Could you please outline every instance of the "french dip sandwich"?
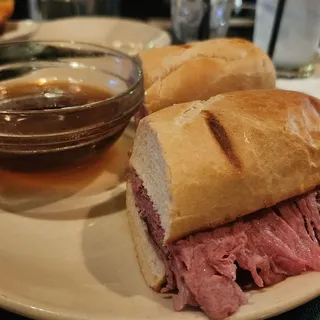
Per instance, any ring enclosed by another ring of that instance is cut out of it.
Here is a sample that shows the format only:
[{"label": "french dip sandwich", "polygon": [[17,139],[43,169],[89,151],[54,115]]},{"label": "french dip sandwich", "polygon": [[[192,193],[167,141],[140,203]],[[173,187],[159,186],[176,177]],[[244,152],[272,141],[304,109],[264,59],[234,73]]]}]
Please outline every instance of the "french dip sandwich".
[{"label": "french dip sandwich", "polygon": [[242,39],[221,38],[200,42],[189,43],[184,45],[159,48],[143,51],[139,54],[144,74],[145,95],[145,103],[136,117],[137,122],[145,116],[175,104],[199,100],[206,100],[218,94],[240,90],[257,89],[270,89],[275,88],[276,75],[274,67],[267,54],[250,42]]},{"label": "french dip sandwich", "polygon": [[275,284],[290,276],[295,276],[307,271],[320,271],[320,100],[298,92],[275,90],[253,90],[222,94],[205,101],[198,101],[176,105],[153,114],[140,120],[130,160],[127,184],[127,200],[128,217],[136,252],[143,276],[150,287],[159,292],[179,291],[173,298],[175,310],[182,310],[186,305],[199,306],[211,319],[224,319],[238,310],[247,300],[246,290],[257,287],[261,288]]}]

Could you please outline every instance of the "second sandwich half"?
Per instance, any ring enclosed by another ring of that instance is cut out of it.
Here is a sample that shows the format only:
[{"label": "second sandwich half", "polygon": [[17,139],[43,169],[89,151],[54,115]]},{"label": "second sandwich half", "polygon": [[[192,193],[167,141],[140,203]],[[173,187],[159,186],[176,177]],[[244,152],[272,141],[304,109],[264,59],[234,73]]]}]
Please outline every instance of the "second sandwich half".
[{"label": "second sandwich half", "polygon": [[247,40],[235,38],[221,38],[204,41],[153,49],[140,52],[139,56],[141,61],[144,75],[145,97],[145,102],[136,116],[137,123],[142,118],[147,115],[179,103],[183,103],[198,100],[206,100],[218,94],[240,90],[261,89],[271,89],[275,88],[276,74],[272,62],[265,52]]}]

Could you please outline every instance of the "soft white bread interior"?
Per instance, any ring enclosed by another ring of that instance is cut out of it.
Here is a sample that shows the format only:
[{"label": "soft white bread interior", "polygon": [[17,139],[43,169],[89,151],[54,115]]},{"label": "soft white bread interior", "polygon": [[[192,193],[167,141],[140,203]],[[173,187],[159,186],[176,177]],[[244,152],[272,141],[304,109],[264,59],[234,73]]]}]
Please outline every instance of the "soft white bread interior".
[{"label": "soft white bread interior", "polygon": [[171,46],[143,51],[139,53],[144,73],[145,93],[145,109],[148,114],[176,104],[198,100],[206,100],[213,96],[222,93],[240,90],[275,88],[276,75],[274,67],[267,54],[250,42],[242,39],[233,39],[222,38],[205,41],[189,43],[181,46]]},{"label": "soft white bread interior", "polygon": [[142,274],[147,284],[156,291],[160,290],[161,287],[165,280],[165,268],[162,262],[159,258],[151,243],[148,238],[147,233],[147,228],[145,223],[140,219],[139,212],[135,204],[134,196],[132,190],[131,186],[129,183],[127,186],[126,200],[128,220],[135,249]]},{"label": "soft white bread interior", "polygon": [[136,171],[160,216],[162,226],[165,231],[165,242],[175,240],[198,230],[215,227],[265,207],[269,207],[279,202],[304,193],[320,184],[320,100],[301,93],[278,90],[251,90],[219,95],[205,102],[199,101],[174,106],[155,113],[143,119],[139,124],[130,160],[130,164]]}]

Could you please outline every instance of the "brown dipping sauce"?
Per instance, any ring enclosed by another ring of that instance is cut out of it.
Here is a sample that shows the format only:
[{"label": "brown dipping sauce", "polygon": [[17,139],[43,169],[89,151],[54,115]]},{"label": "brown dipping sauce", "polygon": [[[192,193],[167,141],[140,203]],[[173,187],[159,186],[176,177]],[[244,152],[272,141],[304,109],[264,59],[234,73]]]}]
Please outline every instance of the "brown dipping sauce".
[{"label": "brown dipping sauce", "polygon": [[[83,105],[105,100],[111,97],[111,93],[104,89],[84,84],[64,82],[53,82],[35,83],[29,82],[6,87],[0,87],[0,110],[13,111],[31,111],[49,109],[59,109],[67,107]],[[56,151],[46,153],[20,154],[0,151],[0,170],[21,171],[47,171],[70,167],[75,168],[85,164],[98,156],[119,138],[124,128],[119,131],[114,132],[110,135],[97,142],[66,150]],[[61,116],[61,130],[71,127],[69,123]],[[40,120],[47,115],[41,115],[40,119],[32,124],[38,127],[44,125]],[[15,98],[15,101],[9,100],[6,102],[5,98]],[[15,125],[13,120],[8,125]],[[23,124],[19,124],[19,128],[23,128]],[[89,109],[88,114],[90,117],[90,111],[95,112]],[[74,121],[80,123],[80,119]],[[26,126],[31,125],[26,122]],[[108,114],[108,109],[105,113]]]}]

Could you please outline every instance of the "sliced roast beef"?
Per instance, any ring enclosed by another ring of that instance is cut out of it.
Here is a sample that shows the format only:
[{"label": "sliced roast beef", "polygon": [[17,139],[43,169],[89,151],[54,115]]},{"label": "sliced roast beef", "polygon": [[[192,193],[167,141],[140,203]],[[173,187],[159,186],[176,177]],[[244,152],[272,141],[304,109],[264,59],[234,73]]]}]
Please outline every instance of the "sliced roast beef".
[{"label": "sliced roast beef", "polygon": [[147,235],[159,257],[163,261],[166,271],[166,278],[167,284],[163,289],[162,287],[162,292],[167,292],[176,288],[176,283],[173,271],[170,265],[170,262],[167,258],[170,254],[166,247],[162,247],[162,240],[164,236],[164,232],[161,227],[160,218],[154,209],[146,190],[143,186],[142,182],[135,173],[133,169],[128,170],[128,178],[131,183],[137,207],[139,208],[139,213],[142,220],[146,222],[148,233]]},{"label": "sliced roast beef", "polygon": [[148,115],[148,113],[144,105],[142,104],[140,108],[139,108],[137,112],[134,116],[135,123],[138,124],[140,120]]},{"label": "sliced roast beef", "polygon": [[194,234],[166,246],[162,245],[164,234],[159,217],[143,186],[142,182],[132,169],[129,176],[135,196],[136,204],[139,209],[141,217],[146,223],[148,227],[149,238],[166,267],[167,283],[163,290],[167,291],[178,288],[179,293],[174,298],[174,306],[176,310],[182,310],[186,305],[199,306],[213,319],[224,319],[236,311],[240,306],[246,302],[246,296],[240,285],[245,282],[238,278],[243,274],[239,270],[245,271],[250,274],[251,281],[250,285],[260,287],[272,285],[290,276],[298,275],[305,271],[320,271],[320,248],[319,244],[320,236],[320,201],[318,191],[314,191],[299,197],[283,202],[271,208],[260,211],[229,224],[215,229]]}]

